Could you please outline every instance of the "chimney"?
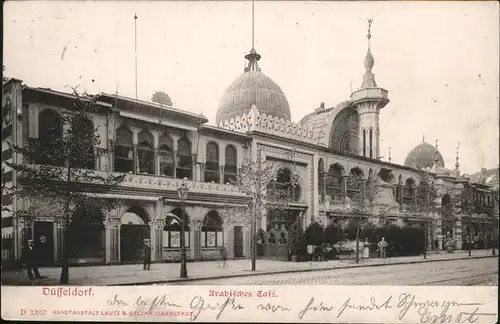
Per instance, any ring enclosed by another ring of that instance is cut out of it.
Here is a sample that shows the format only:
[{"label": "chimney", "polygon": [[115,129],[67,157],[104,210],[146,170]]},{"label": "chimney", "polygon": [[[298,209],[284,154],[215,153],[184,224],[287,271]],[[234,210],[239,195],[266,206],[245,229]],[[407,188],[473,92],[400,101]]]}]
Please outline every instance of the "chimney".
[{"label": "chimney", "polygon": [[324,109],[325,107],[325,106],[324,102],[321,102],[320,107],[320,109]]}]

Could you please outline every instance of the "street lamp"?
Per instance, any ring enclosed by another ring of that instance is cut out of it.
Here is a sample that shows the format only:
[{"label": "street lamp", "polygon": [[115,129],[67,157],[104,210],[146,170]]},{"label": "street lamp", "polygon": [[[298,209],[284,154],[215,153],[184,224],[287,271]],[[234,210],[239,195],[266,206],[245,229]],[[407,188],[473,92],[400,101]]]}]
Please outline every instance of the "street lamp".
[{"label": "street lamp", "polygon": [[468,255],[471,256],[471,238],[469,233],[466,238],[467,239],[468,251]]},{"label": "street lamp", "polygon": [[426,259],[427,253],[428,237],[428,223],[429,222],[425,223],[425,231],[424,248],[424,259]]},{"label": "street lamp", "polygon": [[177,190],[179,198],[181,201],[182,212],[181,231],[180,239],[181,251],[181,263],[180,278],[187,278],[186,254],[185,233],[185,202],[186,202],[189,189],[186,184],[187,178],[183,178],[181,185]]}]

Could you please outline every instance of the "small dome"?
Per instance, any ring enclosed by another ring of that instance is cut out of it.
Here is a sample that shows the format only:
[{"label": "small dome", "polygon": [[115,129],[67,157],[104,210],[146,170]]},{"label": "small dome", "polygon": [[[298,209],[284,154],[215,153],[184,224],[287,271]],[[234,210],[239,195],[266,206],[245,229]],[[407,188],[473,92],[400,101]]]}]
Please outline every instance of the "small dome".
[{"label": "small dome", "polygon": [[291,120],[290,106],[286,97],[280,87],[270,78],[260,71],[252,70],[246,72],[240,76],[227,88],[220,101],[216,117],[216,124],[218,125],[222,122],[235,118],[249,112],[254,102],[259,112],[286,120]]},{"label": "small dome", "polygon": [[437,149],[429,143],[423,142],[410,151],[405,160],[404,165],[409,167],[416,168],[431,168],[436,161],[436,157],[438,160],[438,167],[443,168],[445,166],[443,157]]}]

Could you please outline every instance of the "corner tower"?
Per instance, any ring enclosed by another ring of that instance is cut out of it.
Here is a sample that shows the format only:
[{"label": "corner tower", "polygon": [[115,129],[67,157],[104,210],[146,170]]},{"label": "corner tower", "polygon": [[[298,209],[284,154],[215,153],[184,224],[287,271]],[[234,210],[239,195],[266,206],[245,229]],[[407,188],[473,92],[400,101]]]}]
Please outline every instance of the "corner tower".
[{"label": "corner tower", "polygon": [[368,32],[367,36],[368,44],[368,49],[365,57],[364,64],[366,71],[363,77],[362,87],[351,94],[351,101],[358,113],[359,119],[359,128],[358,155],[375,159],[380,159],[380,139],[379,116],[379,111],[389,103],[388,95],[388,91],[378,86],[375,80],[375,76],[372,72],[374,64],[374,59],[372,55],[370,46],[371,36],[371,26],[374,19],[368,19]]}]

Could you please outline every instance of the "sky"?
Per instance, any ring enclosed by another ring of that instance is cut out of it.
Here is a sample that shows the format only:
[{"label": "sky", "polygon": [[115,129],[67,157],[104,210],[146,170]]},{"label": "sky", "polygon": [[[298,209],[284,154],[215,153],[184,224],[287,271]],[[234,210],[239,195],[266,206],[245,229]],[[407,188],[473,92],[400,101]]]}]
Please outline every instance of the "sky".
[{"label": "sky", "polygon": [[[381,154],[387,162],[390,146],[392,162],[402,164],[411,149],[425,140],[434,145],[436,138],[447,168],[454,168],[457,144],[460,143],[460,170],[469,173],[499,166],[499,11],[497,2],[345,2],[255,1],[255,48],[263,56],[259,64],[262,71],[280,85],[290,104],[293,121],[297,122],[324,102],[327,108],[349,99],[351,91],[360,87],[364,71],[364,58],[367,48],[367,18],[373,18],[371,49],[375,62],[373,72],[379,86],[389,91],[390,103],[380,111]],[[68,86],[76,86],[91,93],[106,92],[135,97],[134,15],[137,15],[137,34],[138,98],[149,101],[155,91],[162,90],[170,95],[175,107],[204,115],[214,124],[219,100],[226,89],[243,71],[245,63],[244,54],[251,50],[252,20],[252,6],[250,1],[150,1],[101,1],[97,2],[67,1],[9,1],[4,4],[4,55],[5,75],[23,80],[26,85],[69,91]]]}]

